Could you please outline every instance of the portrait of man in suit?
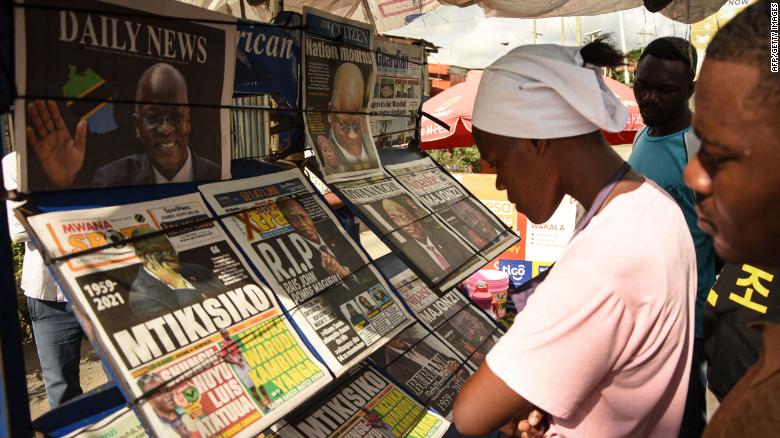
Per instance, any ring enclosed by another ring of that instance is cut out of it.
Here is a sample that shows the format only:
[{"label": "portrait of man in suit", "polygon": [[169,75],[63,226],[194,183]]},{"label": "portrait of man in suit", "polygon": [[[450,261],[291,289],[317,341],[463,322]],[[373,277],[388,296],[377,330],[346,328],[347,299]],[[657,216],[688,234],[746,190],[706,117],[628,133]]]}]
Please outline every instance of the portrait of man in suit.
[{"label": "portrait of man in suit", "polygon": [[327,117],[328,135],[319,135],[316,139],[317,148],[320,153],[321,162],[327,163],[325,152],[333,151],[339,167],[326,165],[325,173],[332,173],[336,170],[355,171],[375,168],[379,166],[378,157],[370,133],[367,116],[360,113],[366,111],[365,104],[366,83],[363,72],[353,63],[343,63],[337,68],[333,81],[331,99],[328,105],[329,112]]},{"label": "portrait of man in suit", "polygon": [[386,215],[395,226],[398,231],[391,234],[391,239],[395,241],[403,253],[428,277],[433,281],[438,281],[464,263],[471,255],[470,249],[456,239],[455,235],[442,227],[433,216],[425,217],[421,219],[400,202],[387,198],[380,203]]},{"label": "portrait of man in suit", "polygon": [[[158,63],[151,66],[142,73],[137,83],[133,121],[136,137],[144,152],[123,157],[101,166],[94,172],[88,185],[93,187],[153,184],[221,179],[221,168],[219,164],[197,155],[190,144],[190,113],[187,81],[182,73],[173,65],[166,63]],[[87,139],[87,120],[81,120],[72,134],[66,125],[55,101],[38,100],[29,103],[27,107],[29,124],[26,129],[27,141],[38,158],[50,188],[63,189],[73,186],[84,164]]]},{"label": "portrait of man in suit", "polygon": [[315,274],[318,279],[323,279],[331,275],[336,275],[342,280],[349,278],[351,273],[349,266],[357,267],[362,266],[357,253],[351,246],[343,235],[334,227],[329,230],[324,227],[320,229],[300,202],[290,197],[281,197],[276,200],[276,207],[281,211],[287,221],[315,252],[320,255],[313,260]]},{"label": "portrait of man in suit", "polygon": [[177,253],[164,234],[142,237],[156,231],[150,228],[136,228],[131,235],[135,252],[142,264],[131,286],[129,294],[129,305],[132,313],[141,320],[148,320],[157,316],[174,311],[200,301],[223,290],[225,285],[216,277],[210,269],[200,265],[181,262]]},{"label": "portrait of man in suit", "polygon": [[472,203],[472,199],[466,198],[449,206],[449,210],[453,213],[454,217],[452,222],[447,219],[459,233],[477,248],[482,249],[494,242],[502,232],[485,212]]},{"label": "portrait of man in suit", "polygon": [[455,373],[462,375],[464,381],[468,376],[467,371],[461,366],[459,361],[452,357],[439,351],[425,339],[420,339],[415,332],[410,331],[416,327],[411,327],[387,342],[383,351],[378,352],[377,355],[385,355],[377,358],[381,366],[387,366],[388,372],[395,378],[402,382],[406,382],[413,378],[420,370],[427,367],[433,370],[444,365],[439,375],[446,378]]}]

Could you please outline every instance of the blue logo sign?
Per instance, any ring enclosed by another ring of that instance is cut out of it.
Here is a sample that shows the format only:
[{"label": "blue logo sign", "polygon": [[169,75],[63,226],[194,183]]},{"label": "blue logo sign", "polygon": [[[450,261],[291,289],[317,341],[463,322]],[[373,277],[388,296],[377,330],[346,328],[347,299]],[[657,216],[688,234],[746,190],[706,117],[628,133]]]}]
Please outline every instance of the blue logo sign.
[{"label": "blue logo sign", "polygon": [[528,261],[514,260],[499,260],[499,269],[509,275],[510,282],[516,287],[531,279],[532,275],[532,262]]}]

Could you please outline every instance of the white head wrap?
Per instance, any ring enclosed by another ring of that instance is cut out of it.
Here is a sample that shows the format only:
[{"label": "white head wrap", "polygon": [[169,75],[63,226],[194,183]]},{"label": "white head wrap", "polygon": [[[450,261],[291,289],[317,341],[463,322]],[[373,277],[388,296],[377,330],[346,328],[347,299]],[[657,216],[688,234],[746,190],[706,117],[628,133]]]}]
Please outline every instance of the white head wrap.
[{"label": "white head wrap", "polygon": [[602,80],[600,68],[584,64],[579,48],[554,45],[527,45],[515,48],[486,68],[482,75],[474,106],[472,122],[474,126],[486,132],[515,138],[538,139],[560,138],[580,135],[601,129],[611,132],[623,131],[628,115],[626,109]]}]

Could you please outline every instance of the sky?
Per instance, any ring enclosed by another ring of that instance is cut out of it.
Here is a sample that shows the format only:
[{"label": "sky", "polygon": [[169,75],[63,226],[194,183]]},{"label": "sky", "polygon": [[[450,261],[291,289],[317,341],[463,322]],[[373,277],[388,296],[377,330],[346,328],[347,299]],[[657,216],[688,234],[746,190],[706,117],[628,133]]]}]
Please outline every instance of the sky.
[{"label": "sky", "polygon": [[[442,6],[434,12],[424,15],[402,28],[392,31],[387,34],[427,40],[439,46],[439,53],[429,56],[429,62],[455,65],[473,69],[484,68],[509,50],[520,45],[533,43],[533,19],[486,18],[480,7],[474,5],[464,8],[453,6]],[[648,12],[644,7],[622,11],[627,51],[644,46],[655,38],[663,36],[677,36],[687,38],[691,26],[675,22],[661,15]],[[583,40],[587,33],[600,30],[602,34],[610,32],[617,48],[621,49],[619,17],[618,12],[595,16],[585,16],[581,18]],[[561,18],[536,19],[537,43],[561,43]],[[564,22],[564,44],[576,46],[575,17],[565,17]]]}]

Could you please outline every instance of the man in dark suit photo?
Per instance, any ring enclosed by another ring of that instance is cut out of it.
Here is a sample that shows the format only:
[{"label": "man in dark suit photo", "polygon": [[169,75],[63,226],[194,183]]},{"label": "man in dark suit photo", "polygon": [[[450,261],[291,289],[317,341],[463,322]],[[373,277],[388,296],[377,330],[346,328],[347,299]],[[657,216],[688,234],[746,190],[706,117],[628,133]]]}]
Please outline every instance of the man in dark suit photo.
[{"label": "man in dark suit photo", "polygon": [[382,201],[381,206],[387,216],[395,225],[398,231],[391,234],[391,239],[395,240],[401,251],[432,281],[438,281],[464,263],[471,255],[470,249],[455,239],[455,235],[445,229],[431,216],[420,219],[400,203],[388,198]]},{"label": "man in dark suit photo", "polygon": [[199,265],[180,262],[178,255],[164,234],[147,237],[142,236],[155,232],[152,228],[138,228],[131,234],[135,251],[142,264],[130,289],[129,296],[129,305],[132,312],[138,319],[145,320],[185,307],[223,290],[225,285],[207,268]]},{"label": "man in dark suit photo", "polygon": [[448,222],[465,238],[476,247],[482,250],[495,241],[501,235],[502,230],[497,227],[485,212],[475,205],[472,204],[472,199],[466,198],[449,206],[449,210],[452,212],[454,217],[447,218]]},{"label": "man in dark suit photo", "polygon": [[[167,63],[157,63],[148,68],[140,77],[137,85],[133,118],[136,136],[145,153],[134,154],[109,162],[95,171],[88,185],[93,187],[153,184],[221,179],[221,165],[197,155],[189,143],[191,128],[187,81],[179,70]],[[66,189],[76,184],[76,179],[84,164],[87,138],[87,120],[82,120],[77,124],[74,135],[67,129],[56,102],[38,100],[27,104],[30,124],[26,130],[27,141],[35,153],[46,176],[49,187],[56,189]]]},{"label": "man in dark suit photo", "polygon": [[437,360],[437,364],[445,361],[446,365],[442,377],[458,373],[464,381],[469,375],[456,359],[438,351],[425,340],[414,336],[407,330],[388,341],[383,351],[376,353],[375,358],[380,365],[386,367],[391,376],[404,383],[411,379],[422,369],[431,366],[436,366],[430,362],[438,355],[442,357]]},{"label": "man in dark suit photo", "polygon": [[290,197],[281,197],[276,200],[276,206],[282,213],[287,221],[306,242],[319,257],[315,257],[313,261],[315,274],[319,281],[331,275],[336,275],[342,280],[352,277],[350,266],[356,268],[363,265],[355,249],[351,247],[344,236],[340,234],[334,224],[331,230],[325,227],[319,228],[300,202]]}]

